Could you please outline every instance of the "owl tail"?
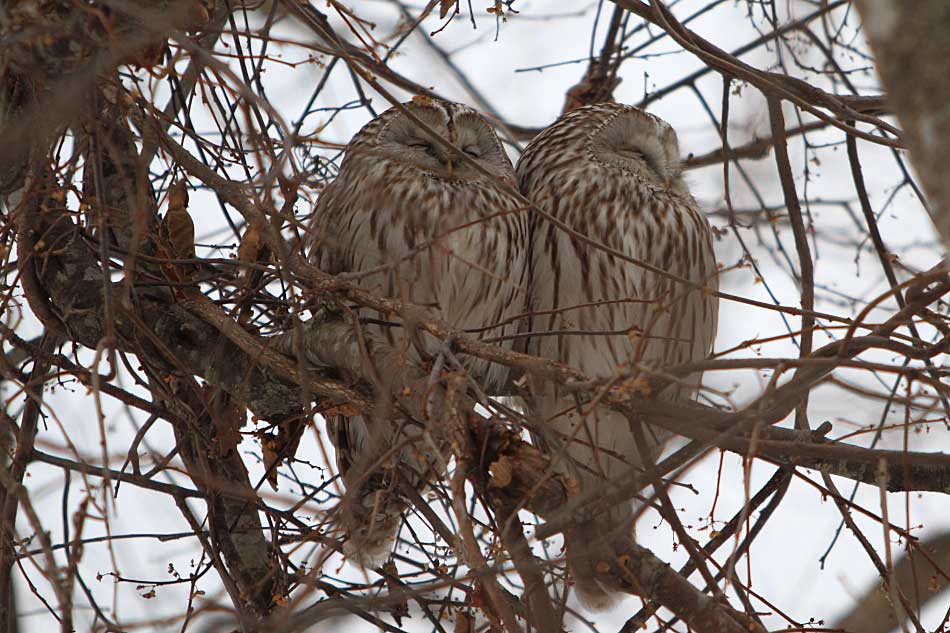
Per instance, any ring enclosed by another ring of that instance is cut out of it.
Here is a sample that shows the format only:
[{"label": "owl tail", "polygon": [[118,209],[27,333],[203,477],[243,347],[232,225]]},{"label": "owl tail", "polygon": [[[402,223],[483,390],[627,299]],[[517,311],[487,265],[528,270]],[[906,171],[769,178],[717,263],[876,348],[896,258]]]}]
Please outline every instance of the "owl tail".
[{"label": "owl tail", "polygon": [[347,538],[343,547],[345,556],[362,567],[370,569],[378,567],[388,559],[392,551],[403,513],[408,505],[403,498],[394,491],[382,489],[371,490],[365,487],[359,488],[355,487],[348,491],[344,498],[341,508],[341,525]]},{"label": "owl tail", "polygon": [[573,403],[565,399],[551,400],[543,411],[554,438],[544,441],[553,455],[559,456],[555,468],[578,484],[580,504],[572,526],[564,534],[568,564],[579,599],[590,610],[605,610],[620,598],[616,581],[611,581],[611,571],[618,556],[629,549],[633,530],[634,505],[640,503],[630,498],[645,484],[639,471],[645,459],[654,461],[668,435],[648,429],[645,448],[638,446],[626,417],[621,414],[600,409],[582,416],[575,413],[556,415],[557,411],[569,410]]},{"label": "owl tail", "polygon": [[623,596],[612,577],[611,570],[615,568],[614,562],[632,540],[633,506],[625,503],[622,507],[615,507],[608,513],[595,519],[582,521],[565,531],[566,554],[570,572],[574,582],[574,588],[580,602],[589,610],[602,611],[612,608]]},{"label": "owl tail", "polygon": [[[391,554],[404,514],[411,504],[406,495],[407,489],[412,489],[416,495],[421,494],[438,470],[418,447],[423,445],[421,438],[416,435],[415,427],[405,425],[395,430],[396,422],[385,419],[369,423],[362,416],[354,416],[345,420],[333,420],[331,430],[337,452],[337,460],[346,490],[339,507],[339,523],[345,538],[343,550],[348,559],[364,568],[374,568],[385,562]],[[392,455],[392,446],[404,442],[409,447]]]}]

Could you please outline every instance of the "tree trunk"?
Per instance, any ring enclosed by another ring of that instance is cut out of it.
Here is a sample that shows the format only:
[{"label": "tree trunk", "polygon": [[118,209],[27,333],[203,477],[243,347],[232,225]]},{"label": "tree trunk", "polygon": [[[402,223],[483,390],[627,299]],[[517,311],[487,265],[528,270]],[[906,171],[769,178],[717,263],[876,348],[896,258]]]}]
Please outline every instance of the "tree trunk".
[{"label": "tree trunk", "polygon": [[856,5],[862,18],[866,34],[876,58],[878,71],[888,96],[888,101],[906,134],[911,159],[932,207],[932,217],[945,245],[950,245],[950,183],[943,166],[950,161],[950,144],[944,142],[950,135],[950,77],[947,73],[945,61],[950,58],[950,4],[945,0],[924,0],[913,2],[895,2],[891,0],[856,0]]}]

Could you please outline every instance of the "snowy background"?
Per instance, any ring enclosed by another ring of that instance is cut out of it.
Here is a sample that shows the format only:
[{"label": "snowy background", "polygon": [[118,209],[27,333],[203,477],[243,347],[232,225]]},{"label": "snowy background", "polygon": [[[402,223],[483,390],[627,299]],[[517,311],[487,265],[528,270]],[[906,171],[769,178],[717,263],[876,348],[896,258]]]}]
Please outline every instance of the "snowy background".
[{"label": "snowy background", "polygon": [[[524,127],[543,127],[559,116],[567,89],[579,81],[592,51],[598,54],[612,6],[606,2],[592,38],[599,3],[574,0],[519,0],[501,23],[484,11],[489,1],[473,2],[477,26],[474,30],[466,10],[433,38],[413,33],[390,61],[392,68],[447,97],[479,107],[480,101],[458,78],[464,75],[504,121]],[[193,572],[202,550],[170,497],[122,484],[104,508],[100,480],[34,463],[26,480],[34,506],[56,544],[80,503],[91,493],[96,514],[109,522],[88,518],[81,530],[86,540],[109,534],[112,541],[87,542],[79,570],[89,589],[126,630],[180,631],[189,584],[161,584]],[[828,627],[879,577],[857,541],[845,529],[822,567],[820,559],[833,540],[841,516],[817,488],[796,477],[782,505],[737,568],[738,577],[795,621],[823,620]],[[817,310],[852,317],[888,286],[859,214],[841,132],[831,128],[807,137],[817,148],[807,152],[798,136],[789,143],[800,196],[809,200],[816,271]],[[799,306],[799,290],[785,255],[798,265],[774,161],[770,156],[741,163],[767,205],[778,210],[773,226],[764,221],[738,230],[760,270],[734,266],[745,256],[724,215],[722,164],[688,172],[691,189],[723,236],[716,244],[718,260],[728,269],[719,281],[722,291],[763,301]],[[312,36],[284,17],[274,31],[285,43],[270,42],[269,53],[287,64],[269,62],[263,80],[269,105],[313,144],[296,152],[330,159],[371,116],[363,107],[325,111],[358,98],[342,61],[333,69],[310,114],[301,118],[315,85],[324,78],[326,58],[306,48]],[[899,255],[899,271],[927,270],[943,255],[924,208],[901,179],[890,149],[860,141],[859,146],[872,201],[888,251]],[[694,487],[670,490],[684,524],[699,542],[708,541],[713,498],[719,490],[711,528],[732,517],[746,498],[743,464],[736,455],[713,452],[691,469],[684,481]],[[38,450],[101,465],[103,451],[93,395],[66,377],[61,385],[48,385]],[[739,348],[732,356],[796,357],[796,343],[789,337],[747,347],[742,342],[781,336],[801,327],[797,319],[731,301],[721,301],[717,351]],[[623,64],[616,100],[635,105],[652,92],[705,66],[666,37]],[[709,4],[714,7],[688,26],[725,50],[733,50],[771,29],[754,3],[681,0],[673,9],[681,20]],[[830,420],[835,437],[873,427],[882,420],[886,402],[828,383],[813,391],[808,412],[813,426]],[[677,129],[683,154],[701,155],[721,147],[717,131],[694,91],[686,86],[648,106]],[[946,499],[938,494],[888,494],[889,520],[922,538],[950,528]],[[753,87],[735,84],[730,99],[730,143],[734,147],[770,133],[764,98]],[[211,195],[192,191],[191,212],[196,222],[200,257],[233,256],[236,243]],[[941,451],[950,445],[941,409],[908,408],[897,402],[883,418],[888,424],[916,422],[905,442],[910,450]],[[53,595],[36,568],[24,559],[17,583],[22,631],[59,631],[58,624],[35,595]],[[143,417],[103,395],[101,403],[109,466],[120,469]],[[714,400],[740,406],[760,395],[771,374],[760,370],[707,373]],[[687,559],[666,525],[648,513],[637,528],[640,541],[676,568]],[[403,23],[396,2],[349,2],[361,18],[374,23],[373,36],[386,43]],[[762,45],[741,58],[759,68],[775,68],[778,58],[821,65],[823,57],[803,40],[795,51]],[[318,439],[308,433],[297,456],[315,467],[296,473],[311,487],[325,483],[333,469],[322,469]],[[733,167],[730,173],[732,201],[742,221],[761,209],[761,202]],[[170,426],[160,421],[151,428],[139,449],[146,469],[151,455],[165,455],[174,445]],[[841,369],[839,380],[886,395],[894,386],[895,375]],[[630,597],[609,614],[583,614],[600,631],[617,631],[641,604]],[[710,71],[694,83],[718,118],[724,85],[719,74]],[[228,602],[213,571],[198,579],[196,606]],[[264,486],[260,493],[272,505],[289,508],[302,491],[285,473],[278,493]],[[856,51],[866,50],[848,7],[833,12],[827,22],[849,34]],[[41,331],[29,312],[11,309],[2,318],[27,338]],[[353,617],[341,617],[312,630],[373,632],[377,627]],[[947,597],[934,601],[921,617],[926,628],[935,629],[947,613]],[[250,440],[241,445],[254,482],[263,475],[258,444]],[[881,514],[879,490],[860,485],[855,502],[875,514]],[[755,461],[747,483],[752,493],[773,474],[773,466]],[[81,588],[76,587],[77,629],[86,630],[93,617]],[[886,537],[877,521],[855,517],[880,553]],[[2,384],[6,411],[17,416],[24,399],[12,384]],[[865,70],[850,76],[862,94],[879,93],[873,73]],[[779,8],[782,22],[814,11],[813,4],[790,2]],[[334,557],[324,565],[330,575],[357,579],[360,573]],[[901,428],[884,434],[879,448],[903,449],[905,434]],[[787,623],[769,605],[755,602],[770,627],[781,630]],[[230,630],[210,611],[202,615],[195,630]],[[631,50],[661,33],[652,27],[633,34],[626,43]],[[415,613],[402,627],[409,631],[432,631],[432,625]],[[295,211],[306,217],[315,192],[304,191]],[[148,396],[121,371],[117,382],[133,393]],[[890,298],[868,320],[881,320],[895,311]],[[828,88],[826,80],[790,65],[802,78]],[[902,360],[886,353],[862,357],[899,365]],[[442,25],[433,15],[418,30],[428,34]],[[18,534],[32,534],[26,515],[19,513]],[[858,70],[868,64],[855,54],[842,62]],[[817,332],[815,348],[842,331]],[[316,522],[329,501],[307,507]],[[76,357],[87,366],[94,362],[90,352],[76,349]],[[389,105],[367,88],[378,113]],[[313,551],[302,546],[290,556],[305,561]],[[197,130],[213,130],[212,119],[196,119]],[[866,446],[872,435],[865,431],[849,440]],[[788,128],[799,124],[793,110],[786,105]],[[348,31],[337,15],[330,20],[340,34]],[[189,501],[197,517],[204,517],[203,503]],[[414,2],[404,6],[415,17],[424,7]],[[265,18],[260,12],[248,17],[252,29]],[[240,42],[254,51],[261,43],[244,37]],[[853,483],[838,479],[839,488],[847,495]],[[426,39],[448,54],[444,62]],[[723,562],[732,548],[727,545],[716,557]],[[894,553],[904,546],[891,534]],[[153,80],[155,94],[162,95],[162,83]],[[800,471],[819,484],[818,474]],[[171,479],[186,486],[186,475]],[[628,31],[641,23],[631,17]]]}]

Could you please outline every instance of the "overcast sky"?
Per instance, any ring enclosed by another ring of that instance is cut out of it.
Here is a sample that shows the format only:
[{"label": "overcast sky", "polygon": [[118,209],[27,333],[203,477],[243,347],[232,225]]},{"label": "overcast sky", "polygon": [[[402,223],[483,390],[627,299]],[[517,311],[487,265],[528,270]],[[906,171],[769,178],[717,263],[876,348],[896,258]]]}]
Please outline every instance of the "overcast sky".
[{"label": "overcast sky", "polygon": [[[465,14],[432,38],[492,106],[510,124],[541,127],[551,123],[560,112],[566,90],[578,81],[586,66],[597,3],[572,0],[522,0],[496,33],[495,19],[481,12],[475,30]],[[797,620],[823,619],[828,623],[851,607],[854,597],[878,579],[872,565],[850,533],[843,533],[823,570],[818,562],[840,522],[833,504],[805,482],[794,480],[786,499],[736,572],[744,582],[751,571],[753,589]],[[830,146],[806,156],[798,138],[790,146],[800,194],[807,190],[817,231],[813,237],[819,310],[851,316],[863,307],[849,300],[874,297],[887,288],[879,264],[852,218],[841,206],[819,202],[854,199],[844,145]],[[194,537],[166,542],[137,538],[87,546],[82,565],[84,576],[103,605],[115,606],[126,624],[180,614],[187,599],[188,585],[155,586],[155,597],[145,598],[155,580],[171,580],[170,566],[186,577],[201,551]],[[780,221],[774,235],[769,227],[739,230],[761,271],[742,268],[725,272],[720,282],[722,291],[769,302],[771,292],[781,304],[799,306],[799,292],[778,245],[796,258],[791,234]],[[68,454],[65,436],[92,462],[101,462],[94,402],[80,385],[68,384],[47,392],[49,418],[36,443],[42,451]],[[940,260],[927,215],[906,186],[894,196],[878,220],[888,248],[911,268],[927,269]],[[636,105],[650,92],[703,67],[697,59],[666,38],[623,65],[617,100]],[[314,64],[297,64],[309,54],[297,45],[270,45],[289,65],[269,63],[263,79],[270,103],[289,125],[295,125],[323,69]],[[110,508],[112,534],[171,534],[190,531],[171,499],[124,485]],[[678,129],[682,153],[698,155],[720,147],[716,131],[692,90],[682,89],[648,107]],[[478,102],[418,34],[411,37],[392,61],[393,68],[448,97],[477,106]],[[813,424],[830,419],[836,436],[879,422],[883,403],[826,385],[813,392],[809,412]],[[776,336],[799,328],[798,320],[723,300],[716,350],[725,350],[749,339]],[[692,469],[686,481],[699,493],[676,487],[671,492],[685,525],[701,543],[709,539],[708,520],[720,465],[717,452]],[[716,245],[719,262],[730,268],[742,258],[742,249],[722,216],[723,176],[721,165],[689,172],[688,183],[714,226],[724,229]],[[747,4],[728,1],[689,25],[725,50],[732,50],[758,36],[747,16]],[[888,496],[891,521],[922,536],[950,526],[945,500],[935,494]],[[63,472],[34,464],[28,482],[32,498],[56,542],[62,539]],[[763,100],[753,87],[743,86],[731,98],[730,142],[735,146],[769,132]],[[889,150],[861,142],[860,149],[875,210],[879,212],[900,180]],[[111,467],[119,468],[141,417],[103,398]],[[707,376],[706,383],[740,406],[762,392],[769,372],[725,372]],[[211,196],[194,191],[191,206],[201,243],[235,245]],[[742,463],[729,454],[723,459],[715,519],[728,520],[745,499]],[[681,548],[674,552],[671,531],[648,513],[638,526],[639,541],[676,567],[686,559]],[[390,1],[350,2],[362,17],[377,24],[373,35],[387,42],[400,17]],[[366,109],[356,108],[340,113],[319,134],[320,140],[343,144],[371,117]],[[23,631],[58,631],[57,624],[21,581],[19,585]],[[783,200],[771,156],[743,164],[770,206]],[[355,98],[350,77],[339,63],[316,106],[336,107]],[[916,450],[948,450],[947,431],[942,424],[931,424],[925,432],[910,434],[909,447]],[[601,631],[616,631],[641,604],[632,597],[611,613],[589,616]],[[798,356],[794,343],[786,339],[738,351],[736,356]],[[735,208],[757,210],[760,203],[734,169],[729,177]],[[695,84],[718,115],[722,96],[722,78],[711,72]],[[841,370],[840,377],[879,390],[894,383],[892,376]],[[174,445],[169,426],[159,422],[147,436],[148,447],[162,454]],[[763,69],[775,64],[775,49],[762,47],[742,59]],[[874,513],[881,511],[877,488],[861,486],[856,501]],[[261,492],[277,505],[293,503],[298,490],[286,479],[279,493]],[[86,494],[82,478],[73,473],[67,507],[74,510]],[[227,603],[212,571],[198,583],[208,597]],[[883,531],[874,521],[856,518],[876,547],[883,552]],[[262,474],[255,442],[242,445],[253,479]],[[770,465],[755,463],[749,483],[753,492],[773,473]],[[308,115],[300,131],[310,135],[327,122],[328,111]],[[875,93],[876,78],[871,74],[857,73],[851,78],[863,92]],[[308,435],[297,457],[319,461],[314,439]],[[278,31],[289,40],[310,41],[307,34],[287,23]],[[924,626],[936,627],[946,610],[936,606],[923,614]],[[707,3],[684,0],[675,9],[681,20]],[[356,618],[338,621],[349,632],[376,630]],[[901,449],[902,432],[886,434],[879,447]],[[811,135],[815,144],[842,142],[842,132]],[[51,595],[33,566],[23,565],[42,595]],[[213,129],[206,111],[195,108],[197,129]],[[39,332],[32,317],[23,314],[22,337]],[[609,16],[609,5],[601,19],[594,51],[599,50]],[[634,34],[628,44],[641,46],[657,29]],[[821,63],[814,52],[801,45],[799,61]],[[103,524],[88,520],[84,536],[104,533]],[[178,620],[145,628],[157,631],[180,630]],[[420,30],[428,33],[440,27],[438,18],[428,18]],[[146,582],[115,584],[107,572]],[[229,249],[205,248],[198,255],[227,256]],[[385,99],[368,91],[378,112],[387,108]],[[776,630],[785,624],[779,616],[767,616],[764,621]],[[406,630],[429,631],[427,622],[418,618]],[[898,405],[887,420],[900,423],[906,411]],[[812,9],[792,2],[793,14],[800,17]],[[18,524],[20,534],[31,533],[23,512]],[[338,155],[332,148],[312,148],[326,158]],[[891,314],[894,302],[885,300],[878,315]],[[789,127],[799,124],[791,109],[785,109]],[[296,212],[306,216],[309,204],[303,197]],[[123,372],[124,387],[141,394],[128,377]],[[17,411],[23,398],[16,396],[8,407]],[[81,350],[78,358],[90,364],[93,356]],[[8,399],[16,394],[7,383],[2,394]],[[893,363],[890,354],[867,357]],[[850,492],[851,483],[839,480],[840,490]],[[850,59],[849,68],[861,68],[861,59]],[[422,9],[416,2],[409,7],[414,16]],[[854,35],[855,15],[845,29]],[[192,503],[197,515],[203,516],[202,504]],[[336,17],[333,23],[342,34],[346,29]],[[819,332],[815,347],[829,339]],[[802,77],[820,84],[821,79],[803,73]],[[87,604],[77,589],[76,605]],[[807,182],[802,174],[807,161],[810,170]],[[482,11],[489,0],[472,3]],[[87,614],[78,613],[81,631]],[[851,441],[868,443],[867,434]],[[356,574],[346,566],[339,573]]]}]

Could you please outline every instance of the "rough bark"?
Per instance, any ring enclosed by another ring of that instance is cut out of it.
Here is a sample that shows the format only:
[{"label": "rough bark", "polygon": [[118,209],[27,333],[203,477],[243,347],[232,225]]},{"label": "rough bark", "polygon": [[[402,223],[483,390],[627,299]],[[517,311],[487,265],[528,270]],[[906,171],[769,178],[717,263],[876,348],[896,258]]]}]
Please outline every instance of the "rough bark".
[{"label": "rough bark", "polygon": [[865,33],[875,55],[876,67],[887,93],[888,103],[904,129],[911,159],[932,207],[932,217],[945,245],[950,245],[950,180],[946,176],[944,165],[950,163],[950,146],[945,140],[950,137],[950,76],[946,71],[946,60],[950,59],[950,4],[942,0],[924,0],[912,2],[895,2],[891,0],[858,0],[854,3],[861,15]]}]

